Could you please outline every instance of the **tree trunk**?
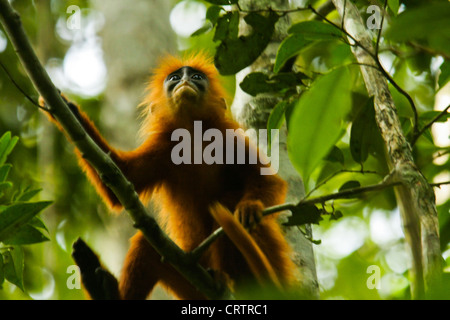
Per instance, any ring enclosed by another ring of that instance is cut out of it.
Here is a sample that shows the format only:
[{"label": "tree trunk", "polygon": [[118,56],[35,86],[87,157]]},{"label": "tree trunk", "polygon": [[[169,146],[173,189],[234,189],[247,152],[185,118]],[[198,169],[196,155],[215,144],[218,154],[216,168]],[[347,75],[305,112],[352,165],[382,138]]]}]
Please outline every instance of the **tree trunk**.
[{"label": "tree trunk", "polygon": [[[385,77],[381,72],[366,65],[376,65],[374,59],[365,51],[359,47],[353,45],[352,50],[357,60],[361,64],[361,70],[369,96],[374,96],[376,120],[386,147],[386,157],[391,170],[395,171],[396,179],[404,183],[396,189],[396,197],[401,213],[405,236],[411,250],[413,260],[411,290],[413,298],[423,298],[426,290],[432,288],[439,283],[442,266],[439,239],[439,229],[434,194],[432,188],[415,165],[410,146],[403,133],[393,100]],[[372,43],[372,37],[368,31],[357,9],[350,1],[340,0],[332,0],[342,18],[344,15],[344,27],[346,31],[366,48],[375,53]],[[342,13],[345,7],[345,14]]]},{"label": "tree trunk", "polygon": [[176,54],[176,36],[169,24],[169,14],[173,5],[170,1],[160,0],[149,1],[145,0],[133,0],[125,1],[117,0],[101,1],[95,0],[92,4],[93,8],[101,12],[104,16],[104,25],[100,32],[102,40],[103,57],[108,71],[107,85],[103,94],[102,113],[103,124],[109,128],[115,128],[115,131],[109,132],[108,140],[113,142],[116,146],[126,149],[137,147],[141,141],[136,141],[136,134],[139,125],[137,105],[142,102],[151,72],[160,58],[168,53]]},{"label": "tree trunk", "polygon": [[[248,73],[259,71],[267,73],[271,73],[277,50],[282,40],[286,37],[290,22],[289,17],[285,16],[277,22],[274,36],[271,42],[261,56],[249,67],[239,72],[236,77],[236,92],[233,104],[231,107],[232,112],[237,120],[247,129],[266,129],[268,118],[272,109],[279,101],[279,99],[269,94],[261,94],[256,97],[252,97],[241,90],[239,84]],[[319,298],[319,290],[312,244],[297,227],[285,227],[287,241],[288,240],[295,252],[293,259],[298,267],[299,273],[299,284],[306,297]],[[285,126],[280,129],[279,142],[279,175],[289,183],[287,202],[297,202],[304,197],[305,193],[302,179],[292,165],[288,156],[286,140],[287,130]],[[262,8],[287,9],[289,5],[289,1],[285,0],[267,1],[243,0],[239,2],[242,9],[247,10]],[[313,232],[308,224],[305,228],[308,236]],[[245,27],[240,27],[240,30],[246,32]],[[246,25],[242,21],[241,25]]]}]

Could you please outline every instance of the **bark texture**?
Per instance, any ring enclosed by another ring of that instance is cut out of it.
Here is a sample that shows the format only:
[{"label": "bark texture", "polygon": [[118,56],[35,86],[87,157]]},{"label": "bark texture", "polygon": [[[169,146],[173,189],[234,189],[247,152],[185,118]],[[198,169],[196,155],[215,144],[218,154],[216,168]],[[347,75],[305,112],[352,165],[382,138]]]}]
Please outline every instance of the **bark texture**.
[{"label": "bark texture", "polygon": [[[413,261],[411,289],[413,298],[423,298],[426,290],[431,288],[439,283],[442,266],[439,242],[439,229],[434,194],[432,188],[415,164],[410,146],[403,132],[385,76],[380,71],[366,65],[377,65],[372,56],[360,47],[354,46],[352,50],[357,60],[361,64],[361,70],[369,96],[374,96],[376,120],[386,147],[386,158],[391,169],[395,174],[395,179],[402,182],[401,186],[396,187],[396,197],[400,209],[405,236],[411,250]],[[344,16],[344,28],[350,35],[371,52],[375,53],[371,35],[357,9],[350,1],[340,0],[332,0],[342,18]]]}]

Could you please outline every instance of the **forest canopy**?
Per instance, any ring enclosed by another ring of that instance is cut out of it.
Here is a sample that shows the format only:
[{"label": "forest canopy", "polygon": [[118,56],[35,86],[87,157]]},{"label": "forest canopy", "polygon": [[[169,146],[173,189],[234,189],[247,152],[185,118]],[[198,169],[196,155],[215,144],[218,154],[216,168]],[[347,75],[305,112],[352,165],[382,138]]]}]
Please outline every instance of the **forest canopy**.
[{"label": "forest canopy", "polygon": [[[275,129],[287,134],[285,159],[301,178],[299,184],[289,185],[296,198],[284,206],[291,213],[283,224],[302,233],[311,247],[314,263],[306,277],[319,284],[314,299],[448,299],[450,252],[450,120],[450,3],[446,1],[359,0],[297,1],[206,0],[159,1],[131,0],[126,5],[118,1],[44,1],[15,0],[10,4],[19,15],[26,37],[56,88],[81,105],[112,145],[129,150],[139,145],[139,107],[153,69],[162,55],[204,52],[212,56],[228,94],[226,104],[239,120],[255,112],[255,128],[268,130],[268,146],[279,137],[269,134]],[[26,67],[6,26],[8,22],[2,10],[0,35],[0,299],[85,299],[71,254],[74,241],[81,237],[94,249],[115,276],[119,275],[129,239],[134,233],[133,216],[111,214],[79,168],[73,149],[66,137],[56,130],[36,103],[45,94],[33,80],[33,71]],[[152,298],[167,298],[166,294],[157,291]],[[2,9],[9,2],[0,0]]]}]

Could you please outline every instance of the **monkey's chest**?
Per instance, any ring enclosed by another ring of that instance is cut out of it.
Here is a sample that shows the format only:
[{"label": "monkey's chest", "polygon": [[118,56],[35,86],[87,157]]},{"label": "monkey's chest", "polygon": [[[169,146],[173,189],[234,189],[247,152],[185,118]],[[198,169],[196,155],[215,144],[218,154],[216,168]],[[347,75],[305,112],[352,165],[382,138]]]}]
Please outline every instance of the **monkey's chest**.
[{"label": "monkey's chest", "polygon": [[182,164],[177,166],[174,166],[172,172],[166,181],[166,187],[171,190],[173,190],[178,194],[181,192],[188,196],[212,196],[220,190],[218,185],[224,178],[223,168],[219,165],[200,165],[194,164],[186,165]]}]

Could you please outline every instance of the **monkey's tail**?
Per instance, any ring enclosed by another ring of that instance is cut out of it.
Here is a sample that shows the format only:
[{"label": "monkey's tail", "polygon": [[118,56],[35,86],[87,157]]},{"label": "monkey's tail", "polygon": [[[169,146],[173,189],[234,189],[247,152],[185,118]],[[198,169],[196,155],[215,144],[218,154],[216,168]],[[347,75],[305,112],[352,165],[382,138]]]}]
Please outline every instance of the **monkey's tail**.
[{"label": "monkey's tail", "polygon": [[235,218],[231,212],[219,203],[215,203],[210,206],[210,213],[216,221],[223,229],[226,234],[243,255],[255,277],[260,284],[266,284],[269,279],[277,288],[281,289],[281,284],[275,272],[266,256],[254,239],[248,232]]}]

